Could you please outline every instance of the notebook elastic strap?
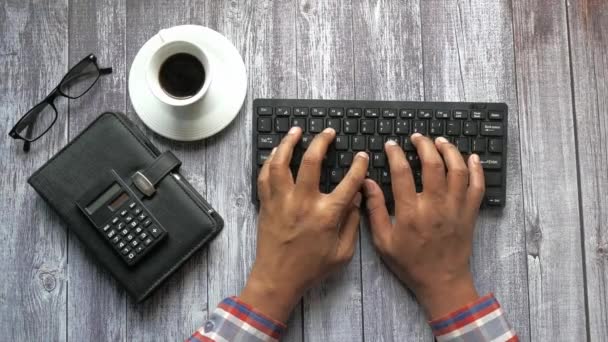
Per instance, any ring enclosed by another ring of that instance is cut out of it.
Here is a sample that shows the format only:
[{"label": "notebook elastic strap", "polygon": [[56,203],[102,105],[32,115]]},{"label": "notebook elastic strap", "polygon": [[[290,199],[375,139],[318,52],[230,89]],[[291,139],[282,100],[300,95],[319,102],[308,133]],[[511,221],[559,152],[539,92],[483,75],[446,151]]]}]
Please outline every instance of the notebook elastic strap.
[{"label": "notebook elastic strap", "polygon": [[133,183],[142,194],[148,197],[152,196],[156,191],[156,185],[168,174],[172,171],[178,169],[181,165],[181,161],[170,151],[166,151],[160,155],[147,167],[134,173],[131,178]]}]

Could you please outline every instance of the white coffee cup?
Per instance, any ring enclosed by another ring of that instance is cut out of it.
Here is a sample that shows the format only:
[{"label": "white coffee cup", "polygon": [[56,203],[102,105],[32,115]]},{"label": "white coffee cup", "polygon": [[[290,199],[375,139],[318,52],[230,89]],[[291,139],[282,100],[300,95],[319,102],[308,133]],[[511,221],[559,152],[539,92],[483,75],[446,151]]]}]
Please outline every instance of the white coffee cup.
[{"label": "white coffee cup", "polygon": [[[208,91],[212,78],[212,70],[209,59],[205,53],[200,47],[193,43],[188,41],[176,39],[169,39],[163,36],[162,30],[157,34],[163,43],[152,55],[149,60],[146,73],[146,81],[152,93],[162,102],[168,105],[181,107],[190,105],[195,103],[202,99]],[[187,53],[197,58],[203,66],[205,73],[205,79],[203,84],[199,91],[192,96],[185,98],[177,98],[170,95],[162,88],[159,79],[159,73],[162,65],[169,57],[179,53]]]}]

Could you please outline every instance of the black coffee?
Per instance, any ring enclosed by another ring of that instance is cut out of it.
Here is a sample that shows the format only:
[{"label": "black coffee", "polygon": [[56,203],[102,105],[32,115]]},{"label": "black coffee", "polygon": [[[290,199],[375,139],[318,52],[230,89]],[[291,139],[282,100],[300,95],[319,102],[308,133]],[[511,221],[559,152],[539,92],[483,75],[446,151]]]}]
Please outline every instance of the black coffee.
[{"label": "black coffee", "polygon": [[205,72],[204,67],[197,57],[186,53],[178,53],[167,58],[161,65],[159,73],[159,82],[164,91],[169,95],[176,98],[188,98],[194,96],[203,86],[205,79]]}]

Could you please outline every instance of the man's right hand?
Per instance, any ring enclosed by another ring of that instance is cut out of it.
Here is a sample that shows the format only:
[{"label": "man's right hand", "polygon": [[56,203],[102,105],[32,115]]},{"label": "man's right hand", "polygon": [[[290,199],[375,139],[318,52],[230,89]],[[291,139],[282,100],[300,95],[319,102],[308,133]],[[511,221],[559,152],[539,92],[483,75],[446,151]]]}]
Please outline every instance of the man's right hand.
[{"label": "man's right hand", "polygon": [[468,167],[457,148],[442,137],[434,141],[415,133],[411,138],[421,159],[423,191],[417,195],[412,171],[401,148],[390,140],[385,146],[389,163],[395,204],[395,224],[391,223],[380,187],[373,180],[365,179],[364,190],[374,243],[385,262],[398,278],[412,290],[431,319],[440,317],[478,299],[468,262],[472,252],[472,242],[475,223],[484,192],[484,179],[483,170],[477,155],[472,155],[468,160]]}]

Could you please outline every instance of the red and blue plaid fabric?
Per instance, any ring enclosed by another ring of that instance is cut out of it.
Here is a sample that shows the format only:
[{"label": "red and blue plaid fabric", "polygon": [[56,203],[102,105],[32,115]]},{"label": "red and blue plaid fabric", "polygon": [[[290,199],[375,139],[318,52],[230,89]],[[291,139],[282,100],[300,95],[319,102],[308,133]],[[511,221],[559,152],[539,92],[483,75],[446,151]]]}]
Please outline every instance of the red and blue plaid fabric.
[{"label": "red and blue plaid fabric", "polygon": [[474,302],[444,317],[434,320],[429,323],[438,342],[453,341],[464,341],[471,342],[494,341],[498,342],[511,341],[520,341],[507,321],[499,304],[492,294],[488,294]]},{"label": "red and blue plaid fabric", "polygon": [[[214,311],[207,322],[190,337],[186,342],[245,342],[278,341],[285,328],[284,324],[263,315],[250,306],[240,301],[235,296],[223,300]],[[477,342],[494,341],[498,342],[505,341],[520,341],[515,333],[510,327],[499,304],[491,293],[470,304],[442,318],[429,322],[438,342],[453,341],[468,341]]]}]

